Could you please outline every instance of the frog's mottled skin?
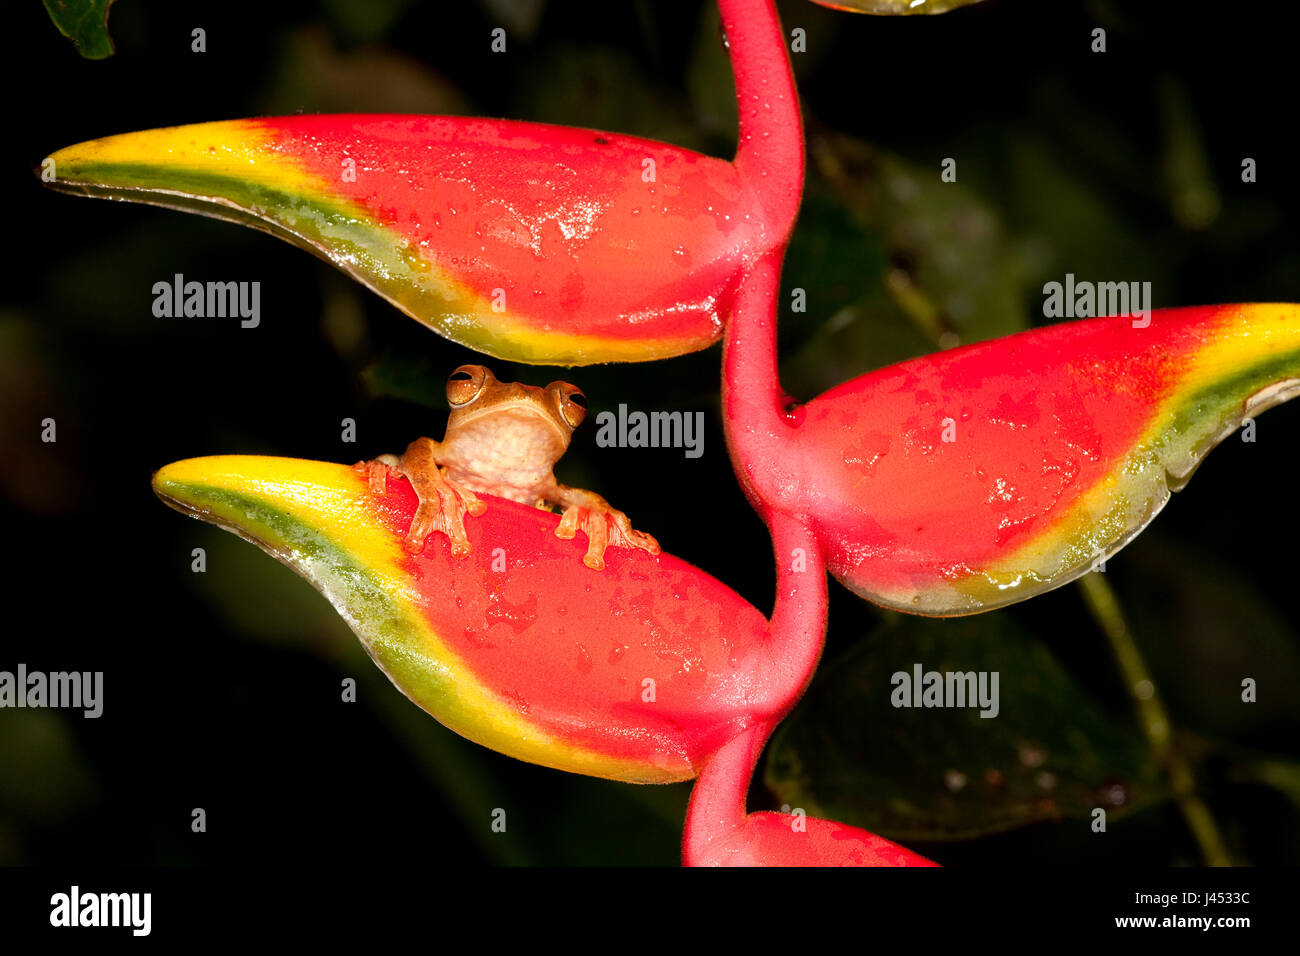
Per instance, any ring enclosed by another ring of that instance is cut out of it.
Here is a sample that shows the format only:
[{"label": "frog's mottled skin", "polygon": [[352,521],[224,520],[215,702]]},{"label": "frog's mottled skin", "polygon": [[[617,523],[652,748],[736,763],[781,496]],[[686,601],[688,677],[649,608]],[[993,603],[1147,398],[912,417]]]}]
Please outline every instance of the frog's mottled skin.
[{"label": "frog's mottled skin", "polygon": [[583,563],[596,570],[603,569],[606,546],[636,547],[658,555],[659,546],[653,537],[633,529],[627,516],[595,493],[558,484],[551,470],[570,445],[572,433],[586,415],[585,398],[573,384],[555,381],[544,388],[518,383],[501,383],[484,366],[468,365],[458,368],[447,381],[447,396],[452,408],[443,440],[416,439],[401,457],[388,455],[357,464],[358,471],[368,476],[372,491],[382,493],[390,472],[408,478],[420,502],[405,543],[408,550],[418,554],[430,532],[439,531],[449,536],[454,554],[465,556],[472,550],[463,525],[464,514],[479,515],[487,508],[473,492],[502,497],[548,510],[553,503],[565,509],[555,535],[568,539],[581,529],[590,541]]}]

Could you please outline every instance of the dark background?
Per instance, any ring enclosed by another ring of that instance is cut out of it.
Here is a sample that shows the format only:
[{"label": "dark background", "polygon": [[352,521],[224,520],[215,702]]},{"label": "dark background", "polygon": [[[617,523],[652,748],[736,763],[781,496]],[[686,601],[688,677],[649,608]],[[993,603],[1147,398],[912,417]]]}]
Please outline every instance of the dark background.
[{"label": "dark background", "polygon": [[[151,469],[191,455],[250,452],[353,462],[443,429],[442,378],[477,355],[439,338],[310,256],[250,229],[147,207],[84,201],[44,191],[30,172],[53,149],[114,132],[296,110],[471,113],[615,129],[726,156],[734,144],[728,72],[709,3],[545,1],[531,25],[476,2],[171,3],[121,0],[110,16],[116,56],[84,62],[33,2],[9,8],[6,290],[0,305],[0,481],[7,551],[1,668],[104,670],[105,716],[93,721],[63,711],[0,711],[0,863],[426,863],[675,864],[688,786],[646,788],[562,774],[499,756],[445,731],[390,687],[325,601],[294,575],[243,542],[164,508],[148,487]],[[781,4],[785,27],[807,29],[808,53],[795,56],[812,150],[806,203],[784,282],[809,289],[809,312],[781,320],[786,387],[805,399],[850,375],[934,349],[936,325],[967,342],[1041,322],[1041,284],[1064,277],[1152,280],[1157,305],[1300,300],[1293,37],[1258,8],[995,0],[944,16],[889,20],[832,12],[801,1]],[[1107,569],[1235,861],[1300,862],[1300,713],[1294,557],[1300,510],[1294,491],[1300,404],[1263,415],[1256,444],[1227,440],[1151,528]],[[593,426],[579,431],[558,477],[605,494],[671,551],[716,575],[763,609],[771,606],[773,577],[767,535],[734,484],[717,415],[718,348],[668,362],[562,371],[488,362],[502,380],[575,381],[594,407],[704,409],[709,428],[701,460],[668,450],[596,449]],[[1172,801],[1156,798],[1097,838],[1077,817],[986,826],[994,794],[936,840],[896,834],[943,864],[1191,863],[1201,858]],[[1025,632],[1066,671],[1089,706],[1134,739],[1132,712],[1104,639],[1073,585],[991,616],[984,627]],[[800,719],[859,738],[868,713],[817,704],[837,665],[896,622],[833,584],[827,653]],[[174,275],[262,282],[262,326],[154,319],[151,286]],[[877,797],[852,776],[869,752],[832,774],[839,749],[804,755],[846,821],[873,828]],[[1261,703],[1245,714],[1211,698],[1213,677],[1261,679]],[[499,24],[510,28],[509,54],[491,55],[487,36]],[[750,809],[779,807],[758,773]],[[958,186],[938,184],[939,160],[958,159]],[[360,703],[339,703],[341,677],[358,678]],[[1031,681],[1037,656],[999,662]],[[912,796],[923,805],[939,776],[920,774]],[[57,418],[59,443],[39,443],[39,421]],[[1108,29],[1108,53],[1088,52],[1092,27]],[[492,808],[508,809],[509,834],[490,833]],[[1242,157],[1258,159],[1258,183],[1240,183]],[[207,574],[189,572],[191,548],[207,548]],[[358,444],[340,442],[341,418],[358,420]],[[838,180],[818,160],[855,157]],[[208,833],[190,832],[191,808],[207,810]],[[193,27],[207,30],[207,53],[189,52]],[[936,307],[925,323],[910,291]]]}]

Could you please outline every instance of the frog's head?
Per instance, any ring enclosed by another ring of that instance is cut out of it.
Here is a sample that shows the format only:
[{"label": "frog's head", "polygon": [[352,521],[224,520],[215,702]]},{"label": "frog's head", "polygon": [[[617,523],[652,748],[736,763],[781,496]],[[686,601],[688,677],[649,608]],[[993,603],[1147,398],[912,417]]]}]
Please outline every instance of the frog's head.
[{"label": "frog's head", "polygon": [[447,380],[446,393],[451,409],[447,427],[447,439],[464,439],[471,436],[491,437],[494,445],[507,444],[517,447],[519,456],[537,459],[536,464],[554,464],[567,450],[573,431],[586,418],[586,398],[576,386],[560,380],[543,387],[498,381],[488,368],[477,365],[465,365],[456,369]]}]

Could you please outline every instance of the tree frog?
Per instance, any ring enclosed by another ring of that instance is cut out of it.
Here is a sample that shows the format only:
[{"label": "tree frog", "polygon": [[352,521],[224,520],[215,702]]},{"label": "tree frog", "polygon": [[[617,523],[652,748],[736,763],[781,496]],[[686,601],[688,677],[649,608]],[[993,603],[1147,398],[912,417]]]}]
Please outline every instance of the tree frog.
[{"label": "tree frog", "polygon": [[383,493],[390,474],[406,476],[420,501],[403,546],[410,553],[420,553],[430,532],[442,532],[450,538],[453,554],[461,558],[472,551],[463,523],[464,514],[481,515],[487,507],[474,492],[498,496],[550,511],[552,503],[565,508],[555,536],[571,540],[580,529],[589,539],[583,563],[596,571],[604,568],[604,552],[608,546],[633,547],[658,555],[661,549],[653,536],[634,530],[627,516],[594,492],[558,484],[551,470],[567,449],[573,432],[586,416],[586,398],[576,386],[559,380],[543,387],[498,381],[490,370],[477,364],[458,367],[447,380],[446,393],[451,410],[442,442],[423,437],[412,442],[401,457],[389,454],[354,465],[357,472],[368,479],[372,493]]}]

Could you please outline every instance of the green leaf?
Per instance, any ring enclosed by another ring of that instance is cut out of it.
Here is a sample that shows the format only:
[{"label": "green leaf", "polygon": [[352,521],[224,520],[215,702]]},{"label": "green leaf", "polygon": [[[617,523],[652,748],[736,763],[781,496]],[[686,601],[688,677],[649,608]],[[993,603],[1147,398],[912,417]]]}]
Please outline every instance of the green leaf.
[{"label": "green leaf", "polygon": [[943,182],[938,158],[933,166],[922,166],[865,142],[841,135],[817,135],[809,145],[816,169],[863,227],[877,233],[888,252],[891,266],[886,275],[888,291],[938,345],[952,346],[1014,333],[1027,327],[1027,316],[1023,286],[1027,269],[1022,255],[1010,245],[1005,227],[996,208],[964,182]]},{"label": "green leaf", "polygon": [[115,0],[43,0],[47,12],[60,33],[69,39],[85,59],[103,59],[112,55],[115,49],[107,28],[109,9]]},{"label": "green leaf", "polygon": [[[1095,808],[1105,808],[1110,821],[1166,797],[1159,775],[1139,736],[1100,710],[1042,643],[1029,636],[1003,611],[950,621],[900,617],[823,669],[806,697],[775,737],[766,767],[766,782],[780,802],[804,808],[810,815],[841,820],[897,840],[962,840],[1056,818],[1089,820]],[[924,671],[998,672],[998,716],[981,718],[979,708],[896,708],[890,703],[895,672],[911,673],[918,662]]]},{"label": "green leaf", "polygon": [[[1025,250],[1013,242],[996,208],[964,182],[942,182],[938,162],[930,169],[851,137],[816,132],[810,139],[810,172],[804,208],[785,263],[785,286],[807,290],[806,313],[791,312],[789,295],[781,304],[786,360],[782,368],[782,379],[794,395],[814,395],[862,372],[949,347],[1015,333],[1027,328],[1030,266]],[[803,332],[803,343],[789,346],[791,331]]]}]

